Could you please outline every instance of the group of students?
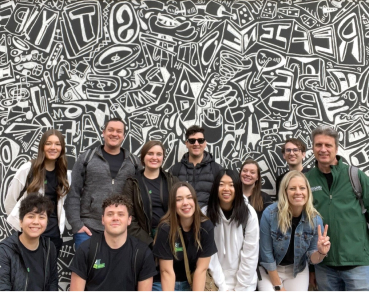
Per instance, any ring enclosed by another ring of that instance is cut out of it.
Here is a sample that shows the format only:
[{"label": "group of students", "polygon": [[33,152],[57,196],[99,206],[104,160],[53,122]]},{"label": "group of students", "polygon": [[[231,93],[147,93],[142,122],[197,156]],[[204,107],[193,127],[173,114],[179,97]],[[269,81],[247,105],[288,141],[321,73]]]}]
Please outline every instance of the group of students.
[{"label": "group of students", "polygon": [[[331,244],[319,212],[314,208],[312,190],[304,174],[297,170],[288,171],[280,183],[278,201],[273,203],[269,196],[261,191],[261,172],[258,163],[251,159],[245,161],[238,172],[217,166],[210,153],[205,152],[206,142],[203,129],[197,126],[190,127],[186,133],[186,145],[189,151],[178,165],[174,165],[167,173],[162,167],[166,150],[160,141],[149,141],[141,148],[140,162],[120,146],[124,135],[124,125],[122,121],[115,119],[107,122],[103,133],[105,145],[81,156],[74,166],[72,184],[66,163],[64,138],[57,130],[45,131],[39,144],[38,155],[36,159],[20,167],[9,188],[5,203],[8,221],[18,232],[0,243],[0,290],[57,290],[56,259],[62,244],[61,237],[67,216],[74,235],[76,253],[70,266],[72,273],[70,290],[177,290],[204,290],[207,278],[211,275],[212,280],[219,290],[307,290],[309,283],[309,264],[318,264],[328,255]],[[123,163],[115,163],[119,155],[123,157]],[[102,184],[106,192],[97,193]],[[105,185],[104,176],[109,177],[109,184]],[[100,166],[107,161],[107,170]],[[123,171],[126,178],[121,181]]]}]

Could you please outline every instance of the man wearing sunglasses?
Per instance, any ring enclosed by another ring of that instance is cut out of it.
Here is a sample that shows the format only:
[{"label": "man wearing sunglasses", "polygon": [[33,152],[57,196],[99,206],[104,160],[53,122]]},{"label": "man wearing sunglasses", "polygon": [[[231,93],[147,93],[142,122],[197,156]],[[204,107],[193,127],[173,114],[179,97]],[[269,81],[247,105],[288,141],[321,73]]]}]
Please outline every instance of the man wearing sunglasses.
[{"label": "man wearing sunglasses", "polygon": [[283,178],[288,172],[292,170],[296,170],[305,173],[309,170],[304,168],[303,167],[302,162],[305,157],[306,153],[306,147],[304,143],[298,139],[294,138],[290,138],[285,141],[284,145],[282,145],[282,150],[283,158],[286,160],[289,170],[284,173],[278,177],[277,176],[276,183],[276,197],[278,201],[278,196],[280,184]]},{"label": "man wearing sunglasses", "polygon": [[199,203],[201,207],[207,205],[209,196],[214,179],[217,173],[222,169],[221,165],[215,162],[211,154],[205,150],[207,144],[204,135],[204,129],[196,125],[194,125],[187,129],[185,136],[187,138],[185,143],[189,153],[184,154],[182,160],[174,165],[170,170],[173,175],[178,177],[180,181],[187,181],[193,186],[196,191]]}]

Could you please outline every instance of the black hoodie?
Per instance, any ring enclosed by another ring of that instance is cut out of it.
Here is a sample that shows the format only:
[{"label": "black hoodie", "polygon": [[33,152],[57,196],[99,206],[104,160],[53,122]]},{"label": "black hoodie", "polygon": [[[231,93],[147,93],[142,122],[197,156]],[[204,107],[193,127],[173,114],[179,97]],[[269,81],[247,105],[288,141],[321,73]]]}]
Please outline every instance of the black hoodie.
[{"label": "black hoodie", "polygon": [[[16,232],[1,242],[0,243],[0,290],[2,291],[6,290],[19,291],[26,291],[30,280],[23,257],[22,249],[20,245],[19,236],[21,233]],[[44,255],[45,278],[44,291],[58,291],[57,259],[56,250],[54,244],[51,243],[49,238],[40,237],[40,243],[43,249]]]}]

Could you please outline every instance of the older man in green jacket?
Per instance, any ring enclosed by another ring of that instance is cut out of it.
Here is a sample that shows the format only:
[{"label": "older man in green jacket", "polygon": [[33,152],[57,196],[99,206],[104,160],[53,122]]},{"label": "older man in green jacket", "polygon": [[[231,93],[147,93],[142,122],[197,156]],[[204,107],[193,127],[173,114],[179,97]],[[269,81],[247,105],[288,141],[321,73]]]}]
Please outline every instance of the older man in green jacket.
[{"label": "older man in green jacket", "polygon": [[[330,127],[321,126],[312,131],[313,149],[316,160],[315,168],[311,169],[306,175],[310,183],[313,195],[315,208],[320,212],[324,223],[329,225],[328,233],[331,243],[331,248],[322,263],[315,267],[318,289],[324,291],[369,290],[369,236],[365,217],[362,213],[360,204],[356,197],[351,184],[349,174],[349,166],[343,163],[342,158],[337,155],[338,149],[338,133]],[[359,177],[363,190],[362,195],[365,206],[369,206],[369,179],[363,172],[359,171]]]}]

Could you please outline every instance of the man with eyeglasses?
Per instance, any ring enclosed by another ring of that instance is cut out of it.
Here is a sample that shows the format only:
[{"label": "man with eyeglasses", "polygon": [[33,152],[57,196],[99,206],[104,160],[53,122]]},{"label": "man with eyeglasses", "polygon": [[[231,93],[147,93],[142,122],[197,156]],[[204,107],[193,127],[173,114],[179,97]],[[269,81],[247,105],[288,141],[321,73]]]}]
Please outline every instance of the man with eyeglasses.
[{"label": "man with eyeglasses", "polygon": [[216,163],[213,157],[209,152],[205,151],[206,146],[206,142],[204,134],[204,129],[196,125],[193,125],[187,129],[185,135],[186,139],[185,143],[189,153],[185,153],[181,161],[171,167],[170,171],[173,175],[178,177],[180,181],[185,181],[191,184],[196,191],[200,207],[207,205],[210,193],[214,179],[217,174],[222,168],[221,164]]},{"label": "man with eyeglasses", "polygon": [[286,160],[289,170],[284,173],[278,177],[277,176],[276,183],[276,198],[278,201],[278,196],[280,184],[283,178],[289,171],[294,170],[301,171],[299,172],[306,173],[308,169],[303,168],[302,162],[305,157],[306,153],[306,147],[303,142],[298,139],[294,138],[290,138],[285,141],[284,145],[282,145],[282,150],[283,158]]}]

